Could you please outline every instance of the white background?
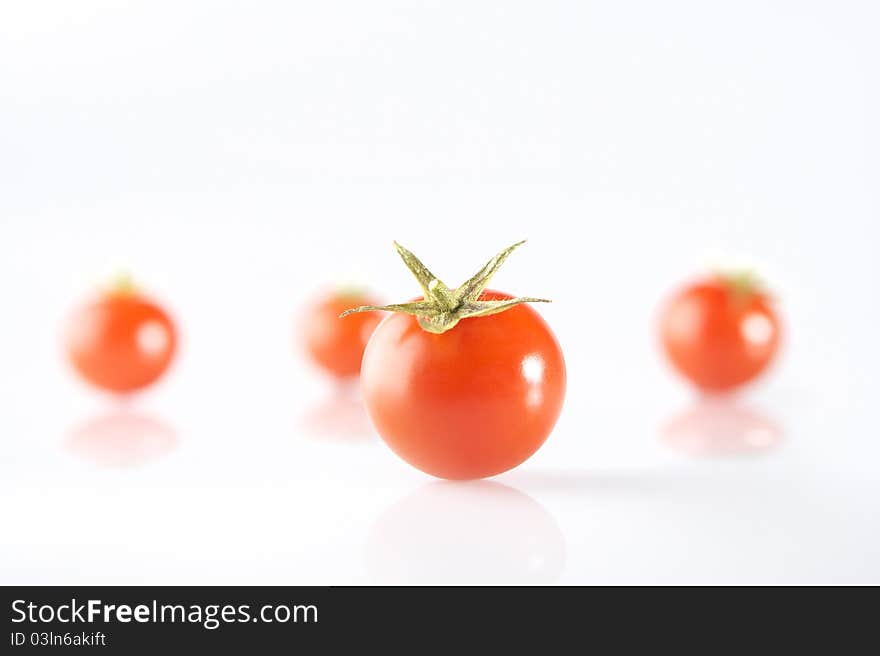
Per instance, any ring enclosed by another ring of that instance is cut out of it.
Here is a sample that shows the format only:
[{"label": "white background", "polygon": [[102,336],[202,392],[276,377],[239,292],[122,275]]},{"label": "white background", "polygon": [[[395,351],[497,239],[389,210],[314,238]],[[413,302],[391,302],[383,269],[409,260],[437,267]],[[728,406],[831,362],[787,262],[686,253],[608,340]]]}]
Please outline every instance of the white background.
[{"label": "white background", "polygon": [[[704,583],[880,582],[880,411],[877,407],[878,344],[879,11],[873,2],[355,2],[22,2],[3,2],[0,18],[0,583],[203,583],[304,584],[416,582]],[[455,484],[433,481],[400,461],[373,435],[352,392],[338,392],[298,356],[295,327],[307,298],[329,283],[366,282],[392,302],[418,291],[389,245],[394,238],[411,248],[451,285],[464,279],[495,251],[525,236],[530,239],[495,279],[497,289],[555,299],[541,309],[562,342],[569,370],[568,398],[556,431],[532,460],[490,482]],[[786,325],[785,350],[771,374],[736,399],[702,403],[665,366],[654,343],[656,307],[678,284],[712,265],[755,264],[773,290]],[[66,367],[61,344],[64,317],[122,266],[173,311],[183,335],[179,358],[163,383],[124,405],[85,386]]]}]

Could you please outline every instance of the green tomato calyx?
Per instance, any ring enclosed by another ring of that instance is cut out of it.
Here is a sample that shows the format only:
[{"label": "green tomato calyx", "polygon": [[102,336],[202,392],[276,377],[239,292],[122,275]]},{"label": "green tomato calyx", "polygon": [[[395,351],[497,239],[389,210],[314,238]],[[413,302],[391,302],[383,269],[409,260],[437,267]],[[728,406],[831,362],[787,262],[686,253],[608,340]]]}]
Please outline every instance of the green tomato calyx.
[{"label": "green tomato calyx", "polygon": [[350,309],[339,316],[344,317],[354,313],[372,311],[387,311],[409,314],[417,317],[420,327],[428,332],[438,334],[446,332],[456,326],[462,319],[487,316],[503,312],[521,303],[551,302],[545,299],[528,297],[494,300],[481,300],[480,296],[493,276],[513,251],[526,241],[521,241],[503,250],[492,258],[472,277],[456,289],[450,289],[429,270],[415,255],[395,241],[394,246],[404,263],[415,277],[423,291],[424,300],[414,302],[381,306],[364,306]]},{"label": "green tomato calyx", "polygon": [[720,281],[738,297],[748,297],[763,291],[764,286],[762,281],[753,269],[734,269],[732,270],[716,270],[715,275]]},{"label": "green tomato calyx", "polygon": [[111,280],[106,292],[112,296],[132,296],[139,290],[131,274],[127,271],[118,271]]}]

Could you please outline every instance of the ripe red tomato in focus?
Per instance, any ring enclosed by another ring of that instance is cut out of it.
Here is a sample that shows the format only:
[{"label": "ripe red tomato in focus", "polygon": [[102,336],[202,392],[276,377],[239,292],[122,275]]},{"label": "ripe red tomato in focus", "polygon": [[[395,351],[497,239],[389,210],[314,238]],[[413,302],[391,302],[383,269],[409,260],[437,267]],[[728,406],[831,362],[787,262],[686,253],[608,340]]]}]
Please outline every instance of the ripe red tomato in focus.
[{"label": "ripe red tomato in focus", "polygon": [[666,355],[677,370],[699,388],[708,391],[726,391],[750,382],[765,370],[779,349],[781,327],[779,318],[769,297],[747,278],[716,276],[690,285],[679,292],[668,301],[662,311],[660,321],[661,339]]},{"label": "ripe red tomato in focus", "polygon": [[[513,468],[528,458],[546,441],[561,411],[566,385],[566,372],[561,348],[547,324],[531,306],[522,304],[495,315],[464,319],[449,331],[437,335],[423,329],[413,315],[391,314],[376,328],[364,354],[360,378],[367,411],[382,438],[401,458],[428,474],[449,479],[470,479],[492,476]],[[510,299],[509,295],[485,290],[480,300]]]},{"label": "ripe red tomato in focus", "polygon": [[306,309],[303,330],[304,348],[311,361],[330,375],[342,379],[354,378],[359,374],[363,355],[366,345],[374,329],[383,318],[377,313],[365,313],[352,316],[343,321],[339,319],[340,314],[355,305],[375,305],[375,300],[359,292],[336,292],[316,301]]},{"label": "ripe red tomato in focus", "polygon": [[174,323],[164,309],[128,286],[121,286],[73,312],[67,328],[67,352],[70,361],[81,376],[93,385],[111,392],[126,393],[143,389],[156,381],[166,372],[174,356],[177,340]]}]

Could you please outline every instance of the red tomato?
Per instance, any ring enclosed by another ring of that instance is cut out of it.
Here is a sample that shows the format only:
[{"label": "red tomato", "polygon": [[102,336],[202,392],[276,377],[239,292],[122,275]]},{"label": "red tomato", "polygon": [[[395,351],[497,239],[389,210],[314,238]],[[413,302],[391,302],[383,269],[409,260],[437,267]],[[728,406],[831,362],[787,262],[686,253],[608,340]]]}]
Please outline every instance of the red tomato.
[{"label": "red tomato", "polygon": [[746,279],[718,276],[690,285],[671,298],[661,313],[661,334],[663,347],[669,359],[677,370],[699,388],[709,391],[725,391],[747,383],[763,372],[778,351],[780,339],[780,322],[769,298]]},{"label": "red tomato", "polygon": [[176,331],[170,316],[160,307],[130,288],[122,288],[108,293],[97,300],[77,310],[71,317],[67,332],[67,346],[69,359],[77,371],[89,382],[96,386],[112,392],[125,393],[142,389],[156,381],[168,368],[176,349]]},{"label": "red tomato", "polygon": [[375,305],[374,300],[361,293],[336,292],[314,303],[304,311],[306,319],[303,327],[304,347],[307,354],[313,362],[329,374],[341,379],[356,377],[359,373],[364,350],[372,332],[381,320],[381,316],[376,313],[366,313],[354,315],[342,322],[339,318],[340,313],[356,305]]},{"label": "red tomato", "polygon": [[[470,479],[492,476],[511,469],[530,457],[546,440],[561,412],[567,376],[561,349],[549,327],[533,308],[524,304],[494,315],[464,319],[451,329],[438,335],[424,330],[413,315],[392,313],[376,328],[364,354],[361,377],[365,405],[381,437],[401,458],[428,474],[448,479]],[[507,294],[485,291],[479,300],[510,299]]]}]

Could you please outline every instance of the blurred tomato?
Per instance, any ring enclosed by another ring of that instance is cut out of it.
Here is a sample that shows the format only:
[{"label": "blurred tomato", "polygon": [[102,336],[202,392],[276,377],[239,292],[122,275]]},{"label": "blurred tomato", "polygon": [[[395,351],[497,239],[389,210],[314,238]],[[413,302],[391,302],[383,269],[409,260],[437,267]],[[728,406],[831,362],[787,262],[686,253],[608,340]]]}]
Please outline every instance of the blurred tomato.
[{"label": "blurred tomato", "polygon": [[742,275],[726,276],[719,275],[700,281],[681,290],[668,301],[662,311],[660,328],[663,348],[674,367],[697,387],[709,391],[725,391],[750,382],[765,370],[778,351],[780,339],[780,321],[771,301],[751,277]]},{"label": "blurred tomato", "polygon": [[378,313],[363,313],[340,321],[340,314],[353,306],[368,305],[376,305],[375,300],[363,292],[347,291],[336,291],[328,294],[316,300],[305,309],[303,328],[304,349],[311,360],[328,374],[340,379],[346,379],[358,376],[365,347],[374,329],[382,319]]},{"label": "blurred tomato", "polygon": [[124,393],[140,390],[155,382],[168,368],[176,349],[176,330],[171,318],[160,306],[146,298],[129,284],[119,285],[96,300],[76,310],[71,317],[67,329],[67,351],[69,359],[80,375],[91,384],[111,392]]}]

